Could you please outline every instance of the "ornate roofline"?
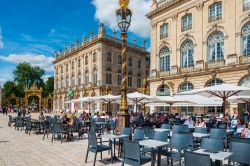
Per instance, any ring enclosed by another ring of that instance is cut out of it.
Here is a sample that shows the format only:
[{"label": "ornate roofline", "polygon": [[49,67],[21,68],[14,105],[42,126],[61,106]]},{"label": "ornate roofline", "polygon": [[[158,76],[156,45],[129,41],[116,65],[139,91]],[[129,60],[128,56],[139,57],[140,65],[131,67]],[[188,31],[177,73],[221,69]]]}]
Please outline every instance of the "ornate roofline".
[{"label": "ornate roofline", "polygon": [[146,16],[147,17],[150,19],[152,19],[152,17],[161,12],[164,10],[165,10],[178,4],[184,1],[187,1],[185,0],[163,0],[157,3],[157,8],[154,10],[148,13]]},{"label": "ornate roofline", "polygon": [[[117,47],[121,47],[121,39],[108,35],[103,35],[105,36],[101,37],[97,35],[98,36],[93,37],[88,41],[84,43],[84,44],[77,47],[73,48],[69,51],[62,55],[61,56],[61,57],[55,59],[53,62],[55,64],[81,51],[98,43],[99,42],[105,42],[114,44]],[[138,52],[138,53],[142,53],[146,55],[150,53],[146,51],[145,48],[141,47],[131,43],[127,43],[127,46],[128,50],[132,50]]]}]

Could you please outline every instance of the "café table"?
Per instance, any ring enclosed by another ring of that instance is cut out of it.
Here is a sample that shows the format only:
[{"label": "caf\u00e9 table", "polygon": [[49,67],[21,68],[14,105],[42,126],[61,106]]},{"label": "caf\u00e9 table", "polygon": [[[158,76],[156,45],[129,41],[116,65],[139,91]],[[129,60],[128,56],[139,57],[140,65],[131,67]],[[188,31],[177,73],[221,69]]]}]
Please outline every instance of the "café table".
[{"label": "caf\u00e9 table", "polygon": [[38,124],[39,128],[39,130],[40,131],[36,132],[36,134],[40,134],[41,132],[41,126],[44,124],[45,120],[37,119],[31,119],[31,123],[36,124],[34,125]]},{"label": "caf\u00e9 table", "polygon": [[[104,134],[106,135],[101,135],[100,138],[108,139],[112,145],[112,142],[114,146],[113,145],[114,149],[114,153],[112,157],[113,159],[114,160],[119,160],[117,156],[116,157],[115,149],[116,139],[129,138],[130,136],[129,135],[119,134]],[[113,142],[112,141],[113,139]]]},{"label": "caf\u00e9 table", "polygon": [[154,131],[159,132],[170,132],[171,130],[172,129],[167,129],[159,128],[155,128]]},{"label": "caf\u00e9 table", "polygon": [[210,134],[200,133],[192,133],[193,135],[193,137],[201,139],[201,138],[205,138],[210,136]]},{"label": "caf\u00e9 table", "polygon": [[[220,151],[216,153],[208,152],[204,149],[200,149],[193,151],[196,153],[203,154],[207,154],[209,155],[211,159],[215,161],[216,166],[221,165],[222,165],[222,162],[230,157],[232,154],[231,152]],[[221,162],[216,162],[216,161],[220,161]]]},{"label": "caf\u00e9 table", "polygon": [[158,140],[148,139],[146,140],[139,141],[139,145],[146,147],[152,148],[151,157],[152,157],[151,160],[151,166],[154,166],[155,164],[155,154],[156,152],[152,149],[157,149],[158,155],[158,161],[157,165],[160,166],[161,164],[161,156],[160,151],[161,151],[163,147],[165,147],[169,145],[169,142],[157,141]]}]

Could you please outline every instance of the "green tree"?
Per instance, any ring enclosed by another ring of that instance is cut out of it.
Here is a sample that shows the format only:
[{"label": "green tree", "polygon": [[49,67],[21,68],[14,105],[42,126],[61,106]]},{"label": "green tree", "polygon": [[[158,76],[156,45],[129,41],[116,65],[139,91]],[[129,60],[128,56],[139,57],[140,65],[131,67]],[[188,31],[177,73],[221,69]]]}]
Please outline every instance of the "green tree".
[{"label": "green tree", "polygon": [[18,90],[16,89],[18,89],[16,85],[13,81],[7,81],[3,86],[3,93],[4,97],[9,97],[13,92],[17,97],[18,95]]},{"label": "green tree", "polygon": [[43,86],[43,95],[47,97],[49,94],[53,94],[54,88],[54,77],[49,77],[45,84]]},{"label": "green tree", "polygon": [[14,81],[18,87],[18,88],[22,88],[20,90],[23,92],[26,87],[29,87],[35,83],[39,86],[42,86],[43,84],[42,76],[45,74],[45,71],[39,67],[35,66],[36,67],[31,66],[30,63],[24,62],[23,63],[19,63],[16,68],[14,72],[13,73],[14,77]]}]

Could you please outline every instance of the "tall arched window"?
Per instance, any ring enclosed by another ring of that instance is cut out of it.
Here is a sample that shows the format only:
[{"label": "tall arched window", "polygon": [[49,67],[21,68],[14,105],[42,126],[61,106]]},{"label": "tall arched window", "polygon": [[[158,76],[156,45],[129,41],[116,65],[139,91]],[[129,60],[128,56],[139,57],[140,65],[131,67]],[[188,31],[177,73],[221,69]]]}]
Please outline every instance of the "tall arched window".
[{"label": "tall arched window", "polygon": [[97,57],[97,53],[95,51],[93,54],[93,62],[96,62]]},{"label": "tall arched window", "polygon": [[79,71],[78,78],[78,86],[80,87],[82,83],[82,80],[81,77],[82,79],[81,74]]},{"label": "tall arched window", "polygon": [[72,61],[71,66],[72,69],[74,69],[74,61]]},{"label": "tall arched window", "polygon": [[168,47],[163,47],[160,51],[159,55],[160,57],[160,71],[169,71],[170,69],[170,51]]},{"label": "tall arched window", "polygon": [[121,70],[118,70],[118,85],[121,85],[122,75],[122,74]]},{"label": "tall arched window", "polygon": [[208,60],[209,62],[214,61],[224,60],[224,36],[223,32],[218,31],[213,33],[208,37]]},{"label": "tall arched window", "polygon": [[85,59],[85,65],[88,65],[88,56],[86,54]]},{"label": "tall arched window", "polygon": [[74,73],[71,78],[71,86],[74,87],[75,85],[75,78]]},{"label": "tall arched window", "polygon": [[133,77],[132,79],[133,75],[132,71],[131,71],[129,72],[128,73],[128,86],[131,87],[133,86]]},{"label": "tall arched window", "polygon": [[248,75],[244,77],[239,81],[239,85],[242,86],[250,88],[250,75]]},{"label": "tall arched window", "polygon": [[67,75],[66,80],[66,88],[70,87],[69,86],[69,79]]},{"label": "tall arched window", "polygon": [[112,70],[109,66],[106,70],[106,84],[112,84]]},{"label": "tall arched window", "polygon": [[88,85],[89,83],[89,73],[88,69],[86,69],[85,74],[85,85]]},{"label": "tall arched window", "polygon": [[242,29],[242,54],[243,56],[247,56],[250,55],[250,22],[247,23],[247,25],[246,23]]},{"label": "tall arched window", "polygon": [[98,77],[98,72],[96,68],[94,68],[93,73],[93,79],[94,85],[97,85]]},{"label": "tall arched window", "polygon": [[118,62],[117,62],[120,66],[122,63],[122,56],[120,55],[118,55]]},{"label": "tall arched window", "polygon": [[193,90],[193,84],[189,82],[184,82],[186,83],[182,83],[179,87],[178,91],[181,92]]},{"label": "tall arched window", "polygon": [[63,89],[64,85],[63,81],[64,83],[64,81],[62,76],[61,80],[61,84],[60,82],[61,86],[61,89]]},{"label": "tall arched window", "polygon": [[107,52],[107,57],[106,58],[107,62],[112,62],[112,53],[111,52]]},{"label": "tall arched window", "polygon": [[141,86],[142,81],[140,72],[137,76],[137,87],[140,88]]},{"label": "tall arched window", "polygon": [[181,46],[181,53],[180,51],[181,57],[181,67],[183,68],[190,67],[194,65],[194,46],[192,41],[191,40],[187,40],[183,42]]},{"label": "tall arched window", "polygon": [[169,96],[170,94],[170,90],[168,86],[164,84],[160,86],[157,90],[157,94],[155,95],[160,96]]},{"label": "tall arched window", "polygon": [[216,2],[212,4],[209,8],[209,22],[214,22],[212,21],[220,20],[222,17],[222,2]]},{"label": "tall arched window", "polygon": [[79,57],[78,62],[78,67],[81,67],[81,59]]},{"label": "tall arched window", "polygon": [[223,83],[223,81],[219,79],[215,79],[211,80],[206,83],[206,87],[214,86],[215,85],[219,85]]}]

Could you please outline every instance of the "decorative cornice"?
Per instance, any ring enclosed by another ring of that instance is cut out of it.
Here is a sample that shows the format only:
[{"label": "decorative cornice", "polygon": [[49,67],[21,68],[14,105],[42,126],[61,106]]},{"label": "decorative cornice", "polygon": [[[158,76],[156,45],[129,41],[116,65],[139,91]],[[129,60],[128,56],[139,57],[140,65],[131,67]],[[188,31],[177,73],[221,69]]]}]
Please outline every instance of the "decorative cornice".
[{"label": "decorative cornice", "polygon": [[164,10],[165,10],[178,4],[184,1],[187,1],[185,0],[171,0],[169,1],[164,2],[166,3],[161,2],[163,3],[162,5],[158,5],[158,8],[157,9],[152,11],[146,15],[149,19],[152,19],[152,17],[161,12]]}]

